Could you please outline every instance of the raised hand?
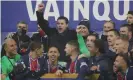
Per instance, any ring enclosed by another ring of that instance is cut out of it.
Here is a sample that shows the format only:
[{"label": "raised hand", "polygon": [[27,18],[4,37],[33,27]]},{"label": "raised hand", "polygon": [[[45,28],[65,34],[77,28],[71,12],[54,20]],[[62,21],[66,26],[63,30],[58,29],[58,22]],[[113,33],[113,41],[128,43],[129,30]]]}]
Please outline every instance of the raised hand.
[{"label": "raised hand", "polygon": [[76,31],[77,33],[81,33],[81,27],[79,26],[77,26]]},{"label": "raised hand", "polygon": [[38,6],[38,11],[41,12],[42,12],[44,8],[44,4],[42,3],[41,2]]}]

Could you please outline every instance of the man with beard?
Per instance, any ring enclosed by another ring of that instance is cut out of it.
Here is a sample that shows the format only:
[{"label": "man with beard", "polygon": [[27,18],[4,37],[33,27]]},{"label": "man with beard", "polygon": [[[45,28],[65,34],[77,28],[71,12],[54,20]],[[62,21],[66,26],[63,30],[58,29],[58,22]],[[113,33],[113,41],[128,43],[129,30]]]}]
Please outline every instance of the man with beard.
[{"label": "man with beard", "polygon": [[129,67],[129,65],[128,56],[122,53],[118,54],[118,55],[115,60],[113,68],[114,68],[114,72],[117,74],[117,80],[132,80],[133,78],[133,68],[131,67]]},{"label": "man with beard", "polygon": [[15,33],[8,33],[10,34],[6,37],[8,38],[8,37],[12,38],[16,41],[18,48],[17,52],[21,55],[25,55],[26,54],[28,50],[28,46],[30,42],[30,37],[27,35],[26,34],[28,30],[28,26],[26,22],[22,21],[21,21],[17,23],[17,32]]},{"label": "man with beard", "polygon": [[1,64],[2,70],[1,68],[2,72],[2,76],[3,74],[2,79],[3,80],[9,80],[14,78],[8,74],[11,74],[12,70],[13,71],[15,63],[20,60],[20,56],[17,52],[17,47],[16,43],[13,39],[9,38],[8,38],[5,40],[4,47],[6,53],[5,56],[2,57],[1,62],[2,66]]},{"label": "man with beard", "polygon": [[120,28],[120,34],[124,34],[128,36],[129,40],[128,39],[130,46],[129,44],[129,49],[128,50],[130,51],[133,45],[133,27],[132,29],[131,25],[127,24],[123,24]]},{"label": "man with beard", "polygon": [[48,52],[48,37],[45,33],[40,27],[38,24],[38,31],[37,29],[38,33],[33,34],[31,38],[32,41],[38,41],[42,43],[44,48],[44,53]]},{"label": "man with beard", "polygon": [[38,5],[38,10],[36,12],[37,16],[37,20],[39,25],[46,34],[48,35],[49,39],[49,44],[50,46],[54,45],[57,46],[58,50],[59,48],[60,54],[59,60],[62,61],[67,61],[70,59],[64,55],[66,54],[64,50],[65,48],[66,43],[71,40],[76,40],[76,34],[75,30],[70,30],[68,27],[68,23],[69,23],[67,18],[63,16],[60,16],[57,20],[57,27],[55,28],[50,28],[49,26],[49,22],[43,18],[43,14],[44,4],[42,4],[42,3]]},{"label": "man with beard", "polygon": [[101,38],[103,41],[107,41],[107,34],[109,30],[114,29],[115,29],[115,23],[114,22],[110,20],[111,21],[105,21],[104,25],[103,26],[103,35],[102,33]]}]

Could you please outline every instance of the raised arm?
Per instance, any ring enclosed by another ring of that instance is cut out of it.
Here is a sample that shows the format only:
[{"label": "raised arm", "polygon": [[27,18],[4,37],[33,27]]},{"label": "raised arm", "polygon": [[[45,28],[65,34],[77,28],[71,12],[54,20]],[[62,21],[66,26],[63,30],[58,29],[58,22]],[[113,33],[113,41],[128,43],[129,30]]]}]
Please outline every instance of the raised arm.
[{"label": "raised arm", "polygon": [[80,33],[80,29],[77,28],[76,30],[77,34],[77,37],[78,41],[81,54],[84,54],[88,57],[90,57],[90,52],[87,48],[83,38],[81,34]]},{"label": "raised arm", "polygon": [[44,4],[42,3],[38,5],[38,10],[36,12],[37,19],[38,23],[41,28],[48,36],[52,34],[50,33],[54,32],[52,31],[55,30],[55,27],[54,29],[49,27],[49,22],[48,21],[44,19],[43,14]]},{"label": "raised arm", "polygon": [[84,54],[88,57],[90,57],[90,53],[86,46],[86,45],[83,38],[81,34],[77,34],[78,41],[81,54]]}]

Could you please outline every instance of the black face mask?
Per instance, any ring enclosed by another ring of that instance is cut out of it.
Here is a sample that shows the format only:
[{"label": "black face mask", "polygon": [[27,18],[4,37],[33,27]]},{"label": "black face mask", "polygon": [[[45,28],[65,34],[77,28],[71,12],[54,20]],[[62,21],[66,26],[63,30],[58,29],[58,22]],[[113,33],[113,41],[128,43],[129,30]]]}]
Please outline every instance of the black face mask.
[{"label": "black face mask", "polygon": [[26,30],[22,29],[18,29],[17,33],[18,33],[19,36],[24,35],[26,34]]}]

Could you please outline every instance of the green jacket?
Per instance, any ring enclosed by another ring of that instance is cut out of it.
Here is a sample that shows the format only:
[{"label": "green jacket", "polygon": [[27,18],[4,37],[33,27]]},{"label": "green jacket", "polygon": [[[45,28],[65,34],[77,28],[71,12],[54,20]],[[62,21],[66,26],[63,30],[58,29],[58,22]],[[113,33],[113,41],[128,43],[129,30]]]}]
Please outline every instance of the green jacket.
[{"label": "green jacket", "polygon": [[90,52],[87,48],[84,40],[81,34],[77,34],[78,41],[80,50],[81,55],[82,54],[84,54],[88,57],[90,57]]},{"label": "green jacket", "polygon": [[[2,64],[1,67],[2,68],[2,74],[6,75],[7,77],[6,77],[6,80],[11,80],[9,79],[9,73],[12,72],[13,68],[12,64],[15,65],[15,63],[20,60],[20,55],[18,54],[13,59],[11,59],[6,56],[3,56],[1,60],[1,64]],[[9,61],[9,60],[11,60]],[[10,61],[11,61],[11,62]],[[11,64],[12,63],[12,64]]]}]

